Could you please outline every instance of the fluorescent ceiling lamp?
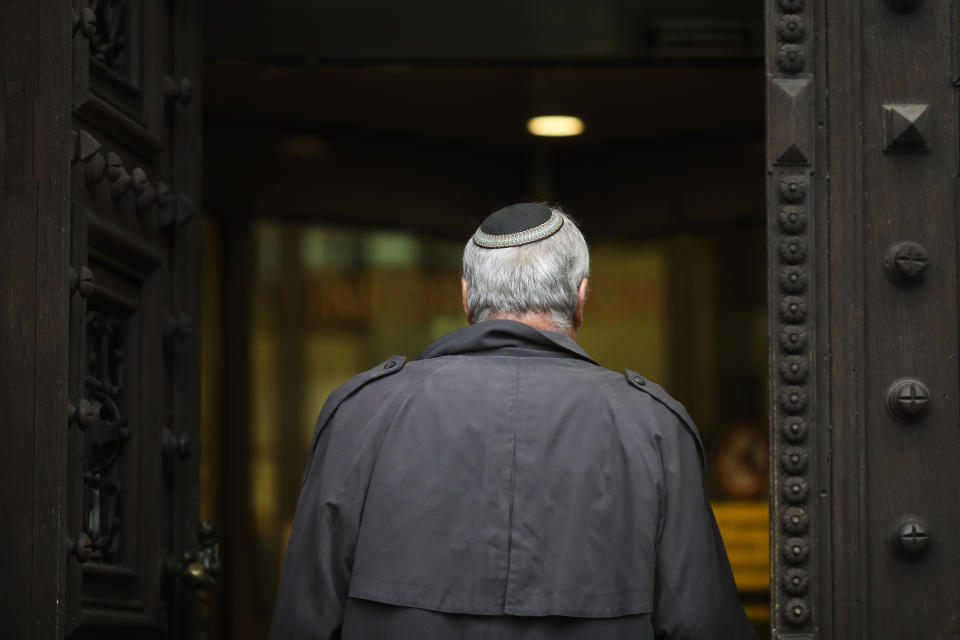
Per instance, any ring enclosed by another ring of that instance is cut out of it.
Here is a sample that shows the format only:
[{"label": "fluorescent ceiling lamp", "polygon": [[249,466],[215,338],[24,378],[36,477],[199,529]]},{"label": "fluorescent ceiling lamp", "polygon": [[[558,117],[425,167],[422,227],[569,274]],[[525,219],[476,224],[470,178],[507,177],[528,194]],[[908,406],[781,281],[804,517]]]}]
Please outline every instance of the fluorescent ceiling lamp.
[{"label": "fluorescent ceiling lamp", "polygon": [[527,124],[528,131],[533,135],[549,137],[560,137],[575,136],[581,134],[584,128],[583,121],[579,118],[572,116],[551,115],[547,116],[539,116],[530,119]]}]

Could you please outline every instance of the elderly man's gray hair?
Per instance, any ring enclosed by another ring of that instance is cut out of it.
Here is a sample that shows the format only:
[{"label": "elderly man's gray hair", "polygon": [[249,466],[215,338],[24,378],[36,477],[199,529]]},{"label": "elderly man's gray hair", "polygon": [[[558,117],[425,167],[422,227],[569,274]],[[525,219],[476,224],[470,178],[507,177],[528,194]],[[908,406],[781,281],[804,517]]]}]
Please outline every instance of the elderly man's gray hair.
[{"label": "elderly man's gray hair", "polygon": [[463,274],[468,286],[467,307],[477,322],[504,315],[521,315],[529,313],[547,314],[558,328],[569,329],[578,301],[578,290],[581,280],[589,276],[589,253],[586,242],[575,222],[557,208],[550,208],[565,220],[562,228],[548,238],[523,246],[490,249],[477,246],[472,239],[467,242],[463,256]]}]

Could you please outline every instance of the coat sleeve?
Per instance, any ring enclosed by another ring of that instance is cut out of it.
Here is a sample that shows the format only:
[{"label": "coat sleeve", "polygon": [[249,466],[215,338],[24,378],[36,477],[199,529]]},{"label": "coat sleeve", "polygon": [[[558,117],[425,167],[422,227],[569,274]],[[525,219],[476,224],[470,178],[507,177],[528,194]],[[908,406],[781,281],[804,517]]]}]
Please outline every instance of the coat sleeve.
[{"label": "coat sleeve", "polygon": [[404,368],[406,358],[392,355],[388,360],[353,378],[330,394],[318,418],[311,452],[289,539],[269,636],[270,640],[323,640],[339,638],[352,570],[360,519],[375,455],[383,424],[392,411],[391,393],[380,384],[375,392],[369,386],[373,381],[393,376]]},{"label": "coat sleeve", "polygon": [[665,430],[660,444],[663,468],[663,501],[658,548],[654,618],[656,637],[680,640],[728,640],[755,639],[756,635],[744,612],[721,537],[705,491],[704,470],[699,447],[690,429],[674,417],[671,429]]},{"label": "coat sleeve", "polygon": [[319,434],[301,491],[288,544],[269,636],[270,640],[325,640],[339,638],[348,590],[365,484],[357,465],[359,452],[346,447],[342,430],[332,424]]}]

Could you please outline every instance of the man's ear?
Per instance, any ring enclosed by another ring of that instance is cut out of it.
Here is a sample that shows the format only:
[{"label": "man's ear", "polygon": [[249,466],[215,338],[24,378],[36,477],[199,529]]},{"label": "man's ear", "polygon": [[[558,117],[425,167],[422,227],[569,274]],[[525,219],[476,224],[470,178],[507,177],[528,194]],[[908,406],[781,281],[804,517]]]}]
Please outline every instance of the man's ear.
[{"label": "man's ear", "polygon": [[578,289],[578,301],[573,315],[572,322],[574,329],[578,329],[582,325],[584,312],[588,280],[587,278],[583,278],[580,283]]},{"label": "man's ear", "polygon": [[461,277],[462,303],[465,316],[468,324],[474,324],[474,318],[468,306],[468,285],[465,278]]}]

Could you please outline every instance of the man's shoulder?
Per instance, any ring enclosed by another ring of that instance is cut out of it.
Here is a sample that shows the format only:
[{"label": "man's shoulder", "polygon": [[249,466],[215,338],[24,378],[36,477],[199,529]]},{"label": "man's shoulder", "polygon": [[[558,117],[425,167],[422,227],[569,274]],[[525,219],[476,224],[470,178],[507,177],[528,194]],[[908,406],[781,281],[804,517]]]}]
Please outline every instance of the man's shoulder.
[{"label": "man's shoulder", "polygon": [[380,391],[383,392],[383,385],[390,381],[404,380],[408,376],[396,375],[409,368],[407,358],[400,355],[395,355],[354,376],[336,388],[328,395],[317,420],[317,429],[322,429],[339,407],[349,400],[365,391],[380,387]]},{"label": "man's shoulder", "polygon": [[614,371],[590,362],[567,360],[570,365],[582,373],[582,382],[590,393],[589,387],[593,385],[599,386],[613,392],[624,406],[631,410],[646,413],[652,409],[659,413],[667,412],[696,433],[696,429],[692,419],[682,404],[668,393],[663,387],[632,369],[628,368],[621,372]]},{"label": "man's shoulder", "polygon": [[646,407],[653,403],[664,407],[681,419],[690,420],[689,416],[681,403],[676,400],[661,386],[632,369],[627,368],[620,372],[587,363],[577,363],[586,375],[585,379],[590,378],[615,392],[628,407]]},{"label": "man's shoulder", "polygon": [[331,408],[334,409],[346,399],[377,380],[385,379],[398,373],[404,369],[407,361],[405,356],[394,355],[382,362],[354,376],[332,391],[328,397],[324,408],[325,410],[331,405],[335,405]]},{"label": "man's shoulder", "polygon": [[635,396],[637,391],[642,395],[647,396],[657,403],[665,407],[678,418],[692,427],[693,421],[684,406],[659,385],[653,381],[644,377],[632,369],[626,368],[623,373],[618,375]]},{"label": "man's shoulder", "polygon": [[356,375],[339,386],[328,397],[324,410],[333,411],[341,404],[350,398],[371,393],[381,395],[392,393],[396,390],[407,386],[424,376],[437,367],[438,363],[420,360],[410,361],[404,356],[395,355]]},{"label": "man's shoulder", "polygon": [[[695,424],[693,420],[683,405],[658,384],[627,367],[622,373],[602,369],[607,383],[615,389],[618,395],[627,408],[648,416],[651,412],[656,416],[665,417],[680,429],[690,433],[703,459],[704,455],[702,442]],[[656,420],[662,426],[663,420]]]}]

